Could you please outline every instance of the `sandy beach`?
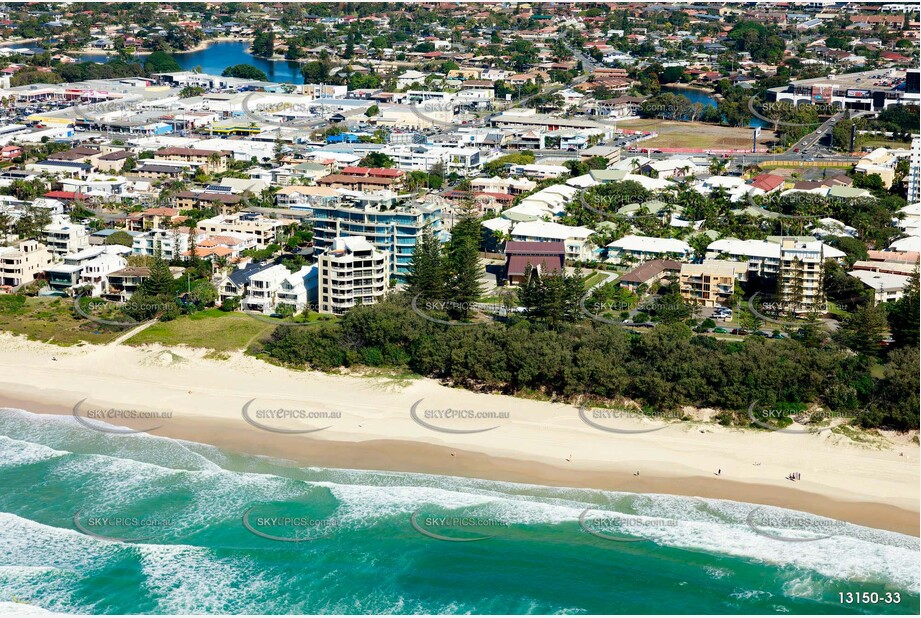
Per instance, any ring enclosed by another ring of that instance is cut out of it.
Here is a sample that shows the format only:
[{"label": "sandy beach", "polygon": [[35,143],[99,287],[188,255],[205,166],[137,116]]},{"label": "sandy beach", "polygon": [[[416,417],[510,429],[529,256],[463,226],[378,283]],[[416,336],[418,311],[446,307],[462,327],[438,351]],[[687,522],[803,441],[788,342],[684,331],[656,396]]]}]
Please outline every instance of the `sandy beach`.
[{"label": "sandy beach", "polygon": [[[107,423],[148,430],[149,434],[207,443],[240,452],[278,457],[313,466],[420,472],[552,485],[719,498],[787,507],[858,524],[919,535],[919,448],[909,435],[887,434],[870,443],[856,442],[831,431],[798,434],[724,428],[713,422],[667,422],[627,416],[599,420],[571,405],[528,400],[450,388],[428,379],[402,380],[293,371],[238,353],[217,360],[205,350],[156,346],[137,348],[118,345],[61,348],[0,332],[0,407],[21,408],[38,413],[73,414],[75,409],[82,420],[103,409]],[[126,418],[126,410],[156,414],[158,418]],[[799,471],[802,480],[791,482],[786,476]]]}]

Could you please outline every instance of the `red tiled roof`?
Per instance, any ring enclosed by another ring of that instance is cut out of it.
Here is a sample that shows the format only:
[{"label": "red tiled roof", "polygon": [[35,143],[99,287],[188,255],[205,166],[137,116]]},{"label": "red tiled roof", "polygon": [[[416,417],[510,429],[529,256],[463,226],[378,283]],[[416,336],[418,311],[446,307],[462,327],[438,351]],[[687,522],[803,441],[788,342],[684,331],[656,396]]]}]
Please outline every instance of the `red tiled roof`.
[{"label": "red tiled roof", "polygon": [[769,174],[763,174],[756,177],[753,181],[752,186],[767,192],[777,188],[784,183],[784,178],[780,176]]},{"label": "red tiled roof", "polygon": [[524,275],[529,264],[533,267],[538,267],[541,273],[562,272],[562,260],[560,256],[553,256],[513,255],[508,257],[508,261],[506,271],[506,277]]},{"label": "red tiled roof", "polygon": [[82,199],[88,197],[88,195],[77,192],[65,191],[50,191],[46,193],[45,192],[44,197],[55,199],[71,200]]},{"label": "red tiled roof", "polygon": [[380,178],[350,175],[334,174],[318,179],[316,182],[321,185],[334,184],[362,184],[389,185],[393,184],[393,180],[385,178]]}]

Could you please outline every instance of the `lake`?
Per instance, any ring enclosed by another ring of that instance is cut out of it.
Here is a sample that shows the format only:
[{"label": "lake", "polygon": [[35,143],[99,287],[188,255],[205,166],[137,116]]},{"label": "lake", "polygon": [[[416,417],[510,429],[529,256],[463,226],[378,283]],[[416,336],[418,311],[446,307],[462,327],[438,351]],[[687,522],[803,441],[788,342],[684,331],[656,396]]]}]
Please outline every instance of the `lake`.
[{"label": "lake", "polygon": [[[705,91],[691,88],[666,86],[662,89],[677,95],[682,95],[686,97],[693,103],[700,103],[706,106],[717,107],[717,101],[712,95]],[[749,127],[770,127],[769,123],[757,117],[754,117],[750,120]]]},{"label": "lake", "polygon": [[[249,41],[225,41],[213,43],[203,50],[171,54],[185,71],[199,68],[202,73],[220,75],[227,67],[237,64],[251,64],[266,73],[269,82],[303,84],[299,63],[281,60],[270,60],[253,56],[247,51],[250,45]],[[107,57],[99,55],[85,55],[79,59],[85,62],[105,62]]]}]

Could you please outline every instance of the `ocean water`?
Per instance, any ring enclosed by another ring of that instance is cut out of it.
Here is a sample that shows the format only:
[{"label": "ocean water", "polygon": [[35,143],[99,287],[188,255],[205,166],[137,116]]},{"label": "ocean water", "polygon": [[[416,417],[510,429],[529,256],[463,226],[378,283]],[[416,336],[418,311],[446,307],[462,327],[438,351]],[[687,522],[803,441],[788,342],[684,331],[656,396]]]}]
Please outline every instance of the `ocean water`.
[{"label": "ocean water", "polygon": [[[113,435],[84,428],[69,417],[35,415],[22,410],[0,409],[0,612],[33,609],[75,613],[251,613],[430,613],[564,614],[669,613],[874,613],[919,614],[919,539],[830,521],[798,513],[730,501],[537,486],[429,475],[298,467],[293,463],[232,453],[206,445],[143,435]],[[877,603],[841,604],[841,592],[877,593]]]}]

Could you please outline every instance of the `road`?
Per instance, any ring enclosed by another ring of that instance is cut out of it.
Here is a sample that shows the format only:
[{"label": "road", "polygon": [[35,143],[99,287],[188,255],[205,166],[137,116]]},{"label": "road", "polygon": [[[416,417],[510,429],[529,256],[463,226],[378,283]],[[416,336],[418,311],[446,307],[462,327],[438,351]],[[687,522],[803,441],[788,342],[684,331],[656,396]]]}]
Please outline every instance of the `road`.
[{"label": "road", "polygon": [[[806,154],[815,147],[819,146],[821,141],[828,136],[838,122],[844,118],[844,112],[839,112],[834,115],[821,124],[815,131],[803,137],[795,143],[786,151],[785,155],[794,156],[799,153]],[[874,112],[863,111],[852,113],[851,119],[855,119],[864,116],[870,115]]]}]

